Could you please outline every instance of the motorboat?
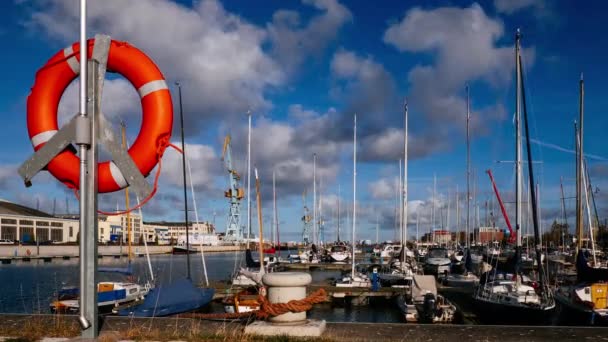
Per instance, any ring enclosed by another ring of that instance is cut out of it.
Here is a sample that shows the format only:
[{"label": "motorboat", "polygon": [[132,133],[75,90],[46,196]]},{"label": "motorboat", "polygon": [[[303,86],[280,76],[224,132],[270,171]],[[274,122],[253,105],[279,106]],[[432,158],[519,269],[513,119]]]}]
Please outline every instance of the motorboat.
[{"label": "motorboat", "polygon": [[386,243],[380,253],[380,258],[384,260],[389,260],[393,258],[398,256],[401,250],[401,245],[387,244]]},{"label": "motorboat", "polygon": [[239,313],[250,312],[259,310],[261,305],[259,301],[259,291],[254,287],[250,287],[233,295],[225,297],[222,301],[222,304],[226,313]]},{"label": "motorboat", "polygon": [[452,323],[455,319],[457,311],[456,307],[444,297],[437,292],[435,277],[428,275],[414,275],[412,278],[411,294],[404,294],[397,297],[397,303],[399,308],[403,314],[406,322],[415,323]]},{"label": "motorboat", "polygon": [[[145,286],[129,282],[100,282],[98,285],[98,310],[102,313],[108,313],[118,306],[143,300],[150,290],[150,285],[146,284]],[[65,287],[58,291],[56,299],[50,303],[50,309],[52,313],[77,314],[79,311],[79,288],[75,287]]]},{"label": "motorboat", "polygon": [[338,244],[331,247],[330,252],[330,256],[332,260],[338,262],[342,262],[348,259],[350,255],[348,254],[350,254],[346,245],[342,244]]},{"label": "motorboat", "polygon": [[433,247],[428,250],[425,261],[424,268],[424,273],[428,275],[432,275],[436,276],[451,272],[450,271],[451,262],[448,256],[448,252],[446,248],[440,247]]}]

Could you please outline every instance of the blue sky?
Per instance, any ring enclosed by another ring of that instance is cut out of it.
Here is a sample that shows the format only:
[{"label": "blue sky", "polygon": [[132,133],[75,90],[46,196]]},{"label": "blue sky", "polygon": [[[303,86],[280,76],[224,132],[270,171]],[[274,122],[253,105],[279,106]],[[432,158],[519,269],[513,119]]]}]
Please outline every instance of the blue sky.
[{"label": "blue sky", "polygon": [[[493,198],[485,170],[491,167],[506,201],[512,201],[514,184],[512,164],[497,164],[495,160],[513,160],[513,134],[514,89],[513,40],[516,27],[522,29],[532,138],[545,144],[533,144],[537,179],[541,187],[543,220],[551,221],[559,215],[559,180],[563,177],[567,197],[573,195],[574,156],[549,145],[573,149],[573,121],[578,117],[578,80],[582,71],[585,76],[585,151],[598,157],[588,159],[592,182],[600,189],[597,198],[601,218],[607,215],[608,155],[603,139],[608,120],[602,111],[608,104],[603,85],[608,73],[604,58],[608,44],[603,2],[555,2],[547,0],[487,1],[477,3],[465,1],[388,2],[376,7],[367,1],[306,0],[302,1],[194,1],[147,0],[127,3],[119,1],[90,2],[90,34],[101,32],[129,42],[146,52],[159,66],[170,84],[178,80],[183,84],[187,150],[192,161],[199,216],[211,222],[214,211],[219,232],[224,230],[228,204],[221,194],[228,180],[219,158],[224,134],[232,133],[237,169],[245,175],[246,110],[254,112],[253,161],[261,171],[266,224],[270,223],[271,175],[276,170],[282,235],[294,240],[301,232],[302,192],[308,189],[308,206],[312,198],[312,153],[318,153],[318,171],[327,235],[335,235],[338,183],[341,187],[343,209],[352,202],[352,117],[356,111],[359,119],[358,189],[360,238],[376,237],[372,227],[379,216],[382,239],[394,238],[395,184],[403,142],[403,100],[408,97],[410,112],[409,182],[410,236],[414,234],[416,212],[421,215],[421,232],[429,230],[433,175],[438,179],[436,206],[445,219],[450,191],[450,229],[456,229],[455,188],[459,186],[462,228],[465,181],[465,85],[470,84],[472,111],[472,160],[481,219],[485,217],[483,204]],[[26,131],[25,102],[36,71],[52,54],[78,39],[77,1],[39,1],[2,1],[0,11],[6,15],[0,34],[9,47],[0,57],[5,81],[0,98],[0,120],[5,143],[0,148],[0,197],[51,211],[55,200],[58,213],[65,211],[66,198],[73,213],[78,206],[74,197],[46,173],[36,177],[33,188],[24,189],[15,170],[32,152]],[[146,219],[178,220],[183,214],[180,193],[181,171],[175,151],[165,152],[160,192],[143,211]],[[127,122],[130,141],[137,136],[141,113],[136,93],[124,79],[111,75],[104,94],[104,111],[116,128],[121,118]],[[68,88],[59,109],[60,124],[73,114],[77,106],[75,83]],[[111,209],[123,205],[122,193],[100,195],[100,208]],[[178,129],[172,140],[179,141]]]}]

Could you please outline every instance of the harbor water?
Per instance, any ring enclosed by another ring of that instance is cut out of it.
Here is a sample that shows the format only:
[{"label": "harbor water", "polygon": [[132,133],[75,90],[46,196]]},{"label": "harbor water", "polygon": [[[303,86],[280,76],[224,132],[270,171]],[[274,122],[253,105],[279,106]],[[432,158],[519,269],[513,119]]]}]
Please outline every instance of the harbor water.
[{"label": "harbor water", "polygon": [[[51,262],[40,260],[33,260],[29,262],[18,261],[7,265],[0,265],[0,313],[49,313],[49,305],[55,293],[64,286],[77,286],[79,281],[79,262],[76,257],[69,260],[55,259]],[[324,319],[331,322],[371,322],[394,323],[403,322],[403,317],[393,300],[381,298],[366,305],[356,306],[339,302],[316,305],[309,314],[309,318]],[[205,253],[208,277],[210,282],[228,281],[232,275],[244,262],[244,252]],[[152,255],[151,260],[156,284],[168,283],[172,280],[187,277],[186,255]],[[132,260],[133,280],[141,284],[149,280],[148,266],[145,257],[136,257]],[[201,254],[192,254],[191,259],[191,276],[194,283],[205,284]],[[128,262],[126,257],[119,258],[105,257],[99,259],[99,266],[116,267],[126,267]],[[340,271],[312,271],[313,282],[319,282],[340,277]],[[123,275],[99,272],[98,281],[124,281],[128,279]],[[218,304],[212,304],[209,309],[213,312],[222,312],[223,308]]]}]

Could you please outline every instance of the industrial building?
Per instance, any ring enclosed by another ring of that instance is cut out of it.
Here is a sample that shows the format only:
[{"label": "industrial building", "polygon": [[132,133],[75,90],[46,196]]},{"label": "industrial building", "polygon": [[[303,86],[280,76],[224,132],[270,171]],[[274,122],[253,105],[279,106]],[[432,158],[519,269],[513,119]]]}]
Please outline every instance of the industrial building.
[{"label": "industrial building", "polygon": [[[42,243],[74,243],[78,242],[79,228],[78,215],[67,214],[54,216],[47,213],[8,201],[0,200],[0,238],[25,243],[35,242]],[[121,239],[123,243],[128,242],[128,220],[131,224],[132,243],[139,243],[145,238],[148,243],[168,244],[177,242],[180,236],[185,236],[185,224],[181,222],[150,222],[142,223],[141,217],[135,213],[130,213],[127,220],[127,214],[115,215],[98,215],[98,237],[100,243],[120,243]],[[209,222],[194,223],[189,222],[189,233],[199,235],[215,235],[215,227]]]},{"label": "industrial building", "polygon": [[44,212],[0,199],[0,239],[5,239],[27,243],[36,241],[40,243],[53,242],[76,242],[79,229],[79,221],[66,218],[58,218]]}]

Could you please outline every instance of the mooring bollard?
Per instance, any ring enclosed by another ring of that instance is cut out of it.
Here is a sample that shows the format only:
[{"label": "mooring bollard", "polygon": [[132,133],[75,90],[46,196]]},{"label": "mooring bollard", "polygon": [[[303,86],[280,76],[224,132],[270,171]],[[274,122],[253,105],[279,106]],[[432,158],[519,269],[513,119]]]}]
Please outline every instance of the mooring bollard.
[{"label": "mooring bollard", "polygon": [[[268,298],[271,303],[286,303],[292,300],[301,300],[306,298],[306,286],[311,283],[312,279],[311,274],[300,272],[278,272],[265,274],[262,279],[264,285],[268,286]],[[290,312],[270,318],[269,321],[276,323],[293,323],[300,322],[304,323],[306,320],[306,311],[295,313]]]}]

